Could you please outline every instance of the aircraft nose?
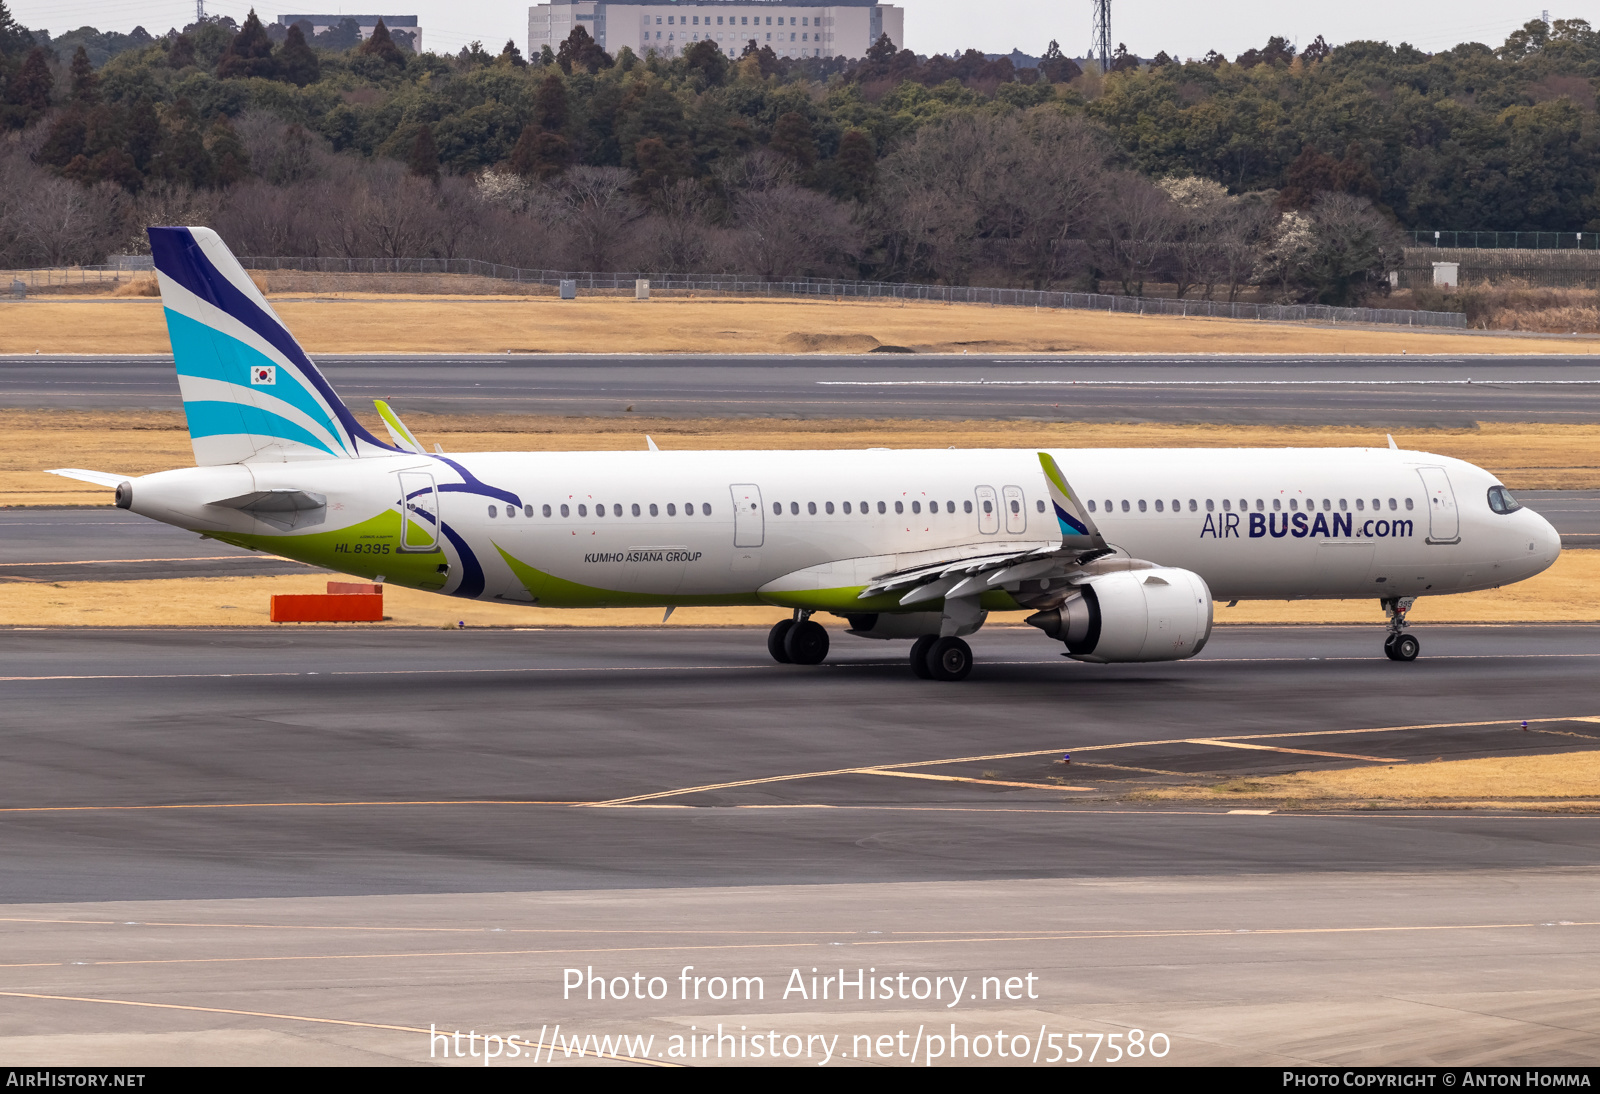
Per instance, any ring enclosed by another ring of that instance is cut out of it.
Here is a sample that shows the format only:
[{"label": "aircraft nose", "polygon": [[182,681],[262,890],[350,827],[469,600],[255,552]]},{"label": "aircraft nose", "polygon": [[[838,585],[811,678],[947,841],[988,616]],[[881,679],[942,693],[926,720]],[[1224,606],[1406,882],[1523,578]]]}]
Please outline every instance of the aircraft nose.
[{"label": "aircraft nose", "polygon": [[1534,514],[1538,523],[1530,533],[1530,554],[1541,562],[1540,570],[1546,568],[1554,563],[1562,550],[1561,535],[1543,515]]}]

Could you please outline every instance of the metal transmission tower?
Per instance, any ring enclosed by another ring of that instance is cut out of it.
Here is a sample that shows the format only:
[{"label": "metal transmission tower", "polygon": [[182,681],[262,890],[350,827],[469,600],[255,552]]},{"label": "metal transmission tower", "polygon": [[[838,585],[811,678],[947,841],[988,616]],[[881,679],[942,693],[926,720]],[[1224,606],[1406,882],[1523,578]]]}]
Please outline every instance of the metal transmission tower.
[{"label": "metal transmission tower", "polygon": [[196,19],[197,23],[205,23],[206,17],[204,6],[204,0],[196,0]]},{"label": "metal transmission tower", "polygon": [[1109,73],[1112,53],[1110,13],[1111,0],[1091,0],[1094,10],[1090,54],[1098,59],[1102,74]]}]

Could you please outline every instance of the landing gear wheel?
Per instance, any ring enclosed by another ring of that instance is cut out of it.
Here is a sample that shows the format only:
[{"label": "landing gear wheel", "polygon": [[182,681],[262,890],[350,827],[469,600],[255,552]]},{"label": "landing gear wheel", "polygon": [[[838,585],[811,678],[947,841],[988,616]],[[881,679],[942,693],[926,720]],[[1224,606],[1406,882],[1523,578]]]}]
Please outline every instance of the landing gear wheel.
[{"label": "landing gear wheel", "polygon": [[928,662],[928,654],[933,645],[938,641],[938,635],[924,635],[915,640],[909,654],[910,666],[915,676],[922,679],[933,679],[933,674]]},{"label": "landing gear wheel", "polygon": [[807,620],[802,622],[793,623],[782,641],[787,660],[795,664],[806,665],[820,664],[828,654],[829,642],[827,632],[820,624]]},{"label": "landing gear wheel", "polygon": [[1420,651],[1420,643],[1414,636],[1407,634],[1401,634],[1392,637],[1385,645],[1386,655],[1392,660],[1402,662],[1410,662],[1416,659]]},{"label": "landing gear wheel", "polygon": [[790,658],[785,649],[785,639],[789,631],[794,625],[794,619],[784,619],[775,624],[768,633],[767,646],[769,653],[776,662],[784,664],[790,663]]},{"label": "landing gear wheel", "polygon": [[927,666],[934,679],[945,681],[960,681],[970,673],[972,666],[972,656],[970,648],[963,640],[955,637],[941,637],[931,645],[927,655]]}]

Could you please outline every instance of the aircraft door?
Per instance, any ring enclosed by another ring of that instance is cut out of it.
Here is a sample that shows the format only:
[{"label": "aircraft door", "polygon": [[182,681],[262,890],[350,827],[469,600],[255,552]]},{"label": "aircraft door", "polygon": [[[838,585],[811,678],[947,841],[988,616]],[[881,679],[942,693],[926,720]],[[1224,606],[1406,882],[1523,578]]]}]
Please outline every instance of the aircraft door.
[{"label": "aircraft door", "polygon": [[440,518],[437,488],[432,475],[424,472],[397,472],[402,523],[399,552],[428,553],[439,550]]},{"label": "aircraft door", "polygon": [[1454,544],[1460,542],[1459,515],[1451,484],[1443,467],[1422,467],[1417,469],[1424,485],[1426,496],[1424,504],[1428,507],[1429,532],[1426,542],[1432,544]]},{"label": "aircraft door", "polygon": [[998,501],[996,492],[992,486],[980,486],[975,489],[976,502],[978,509],[980,533],[987,535],[996,534],[999,529]]},{"label": "aircraft door", "polygon": [[764,515],[759,487],[753,484],[735,484],[730,486],[735,517],[734,546],[743,548],[763,546],[764,538]]},{"label": "aircraft door", "polygon": [[1023,491],[1018,486],[1005,486],[1002,491],[1006,525],[1006,529],[1009,534],[1020,534],[1025,532],[1027,521]]}]

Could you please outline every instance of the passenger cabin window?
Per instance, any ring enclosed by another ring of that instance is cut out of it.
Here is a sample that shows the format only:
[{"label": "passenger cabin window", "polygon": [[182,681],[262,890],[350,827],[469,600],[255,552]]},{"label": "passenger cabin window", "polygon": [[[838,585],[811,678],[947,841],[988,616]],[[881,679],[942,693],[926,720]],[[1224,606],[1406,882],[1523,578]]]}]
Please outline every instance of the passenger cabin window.
[{"label": "passenger cabin window", "polygon": [[1010,511],[1014,514],[1021,513],[1021,507],[1020,502],[1016,499],[1010,499]]},{"label": "passenger cabin window", "polygon": [[842,510],[845,515],[850,515],[852,511],[851,503],[847,501],[842,503]]},{"label": "passenger cabin window", "polygon": [[542,515],[547,518],[551,517],[552,513],[551,505],[545,504],[542,508]]},{"label": "passenger cabin window", "polygon": [[1121,501],[1121,511],[1125,513],[1130,512],[1130,504],[1128,500],[1125,499]]},{"label": "passenger cabin window", "polygon": [[833,502],[830,501],[825,503],[825,511],[828,515],[832,515],[834,513],[835,507]]},{"label": "passenger cabin window", "polygon": [[774,515],[781,515],[783,510],[782,503],[778,502],[773,502],[773,511]]},{"label": "passenger cabin window", "polygon": [[579,504],[578,509],[578,514],[580,517],[584,517],[588,516],[586,504]]},{"label": "passenger cabin window", "polygon": [[641,516],[641,506],[637,503],[632,503],[631,508],[631,514],[635,517]]},{"label": "passenger cabin window", "polygon": [[1273,511],[1282,511],[1282,504],[1281,499],[1274,498],[1272,502]]},{"label": "passenger cabin window", "polygon": [[886,514],[886,503],[880,500],[876,505],[878,514]]},{"label": "passenger cabin window", "polygon": [[1405,499],[1405,507],[1408,511],[1414,509],[1413,499],[1409,497]]},{"label": "passenger cabin window", "polygon": [[1392,497],[1388,499],[1388,505],[1390,510],[1393,511],[1398,508],[1396,499]]},{"label": "passenger cabin window", "polygon": [[920,501],[914,500],[912,503],[912,512],[916,514],[921,512],[921,506]]},{"label": "passenger cabin window", "polygon": [[560,504],[560,515],[565,518],[570,516],[570,510],[568,504]]},{"label": "passenger cabin window", "polygon": [[1138,508],[1140,512],[1147,512],[1147,502],[1143,499],[1139,499],[1138,504]]},{"label": "passenger cabin window", "polygon": [[524,507],[524,515],[529,518],[534,517],[534,508],[532,504],[526,504]]},{"label": "passenger cabin window", "polygon": [[1164,502],[1160,499],[1156,499],[1154,504],[1156,512],[1164,512]]},{"label": "passenger cabin window", "polygon": [[1288,502],[1290,512],[1297,511],[1297,499],[1290,498]]},{"label": "passenger cabin window", "polygon": [[791,515],[799,515],[799,502],[790,502],[790,511]]},{"label": "passenger cabin window", "polygon": [[1355,506],[1358,511],[1365,511],[1365,506],[1364,499],[1358,497],[1355,501]]},{"label": "passenger cabin window", "polygon": [[498,507],[492,504],[487,507],[488,515],[491,519],[497,517],[498,513]]},{"label": "passenger cabin window", "polygon": [[[983,514],[988,514],[993,512],[993,504],[991,500],[986,499],[982,503]],[[898,506],[897,502],[897,511],[899,511]]]},{"label": "passenger cabin window", "polygon": [[1087,500],[1087,507],[1090,513],[1097,512],[1096,502],[1092,499]]},{"label": "passenger cabin window", "polygon": [[1230,511],[1232,507],[1230,499],[1223,498],[1222,501],[1222,508],[1225,512]]},{"label": "passenger cabin window", "polygon": [[[902,501],[897,500],[894,504],[895,512],[901,515],[904,511],[904,506]],[[989,503],[985,501],[985,510],[987,511],[989,507]]]},{"label": "passenger cabin window", "polygon": [[1214,501],[1215,500],[1207,498],[1206,501],[1206,512],[1213,512],[1215,508]]},{"label": "passenger cabin window", "polygon": [[1194,512],[1198,511],[1198,503],[1196,499],[1189,499],[1188,506],[1190,512]]},{"label": "passenger cabin window", "polygon": [[1488,489],[1488,501],[1492,511],[1499,514],[1507,514],[1517,511],[1522,507],[1505,487],[1497,485]]},{"label": "passenger cabin window", "polygon": [[667,516],[671,517],[676,515],[676,507],[674,503],[668,503],[666,507]]},{"label": "passenger cabin window", "polygon": [[807,502],[807,510],[809,515],[816,515],[817,509],[815,502]]},{"label": "passenger cabin window", "polygon": [[660,514],[656,503],[650,503],[648,509],[650,517],[656,517]]},{"label": "passenger cabin window", "polygon": [[965,513],[970,514],[973,512],[973,503],[969,500],[963,501],[963,509]]},{"label": "passenger cabin window", "polygon": [[1171,504],[1172,510],[1174,513],[1181,511],[1181,506],[1178,499],[1174,499]]},{"label": "passenger cabin window", "polygon": [[1348,510],[1347,500],[1342,498],[1339,501],[1339,510],[1343,512]]}]

